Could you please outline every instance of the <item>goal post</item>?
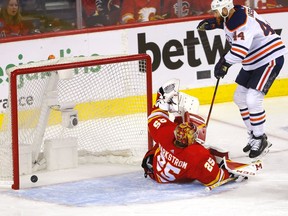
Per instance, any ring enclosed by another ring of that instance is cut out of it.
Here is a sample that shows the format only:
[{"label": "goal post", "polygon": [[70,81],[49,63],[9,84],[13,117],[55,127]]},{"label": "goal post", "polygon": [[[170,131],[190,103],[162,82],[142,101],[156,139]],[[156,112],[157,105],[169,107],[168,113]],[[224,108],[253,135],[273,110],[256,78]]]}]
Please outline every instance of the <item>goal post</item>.
[{"label": "goal post", "polygon": [[[0,130],[0,184],[11,184],[12,189],[20,189],[20,176],[34,173],[41,169],[51,170],[74,167],[92,157],[115,156],[120,158],[118,163],[122,163],[121,158],[125,157],[124,163],[132,162],[141,158],[152,143],[147,128],[147,116],[150,112],[152,107],[152,69],[150,56],[146,54],[137,54],[133,55],[80,57],[62,58],[41,61],[13,67],[7,70],[9,78],[9,106],[4,114],[2,126]],[[61,152],[60,148],[67,148]]]}]

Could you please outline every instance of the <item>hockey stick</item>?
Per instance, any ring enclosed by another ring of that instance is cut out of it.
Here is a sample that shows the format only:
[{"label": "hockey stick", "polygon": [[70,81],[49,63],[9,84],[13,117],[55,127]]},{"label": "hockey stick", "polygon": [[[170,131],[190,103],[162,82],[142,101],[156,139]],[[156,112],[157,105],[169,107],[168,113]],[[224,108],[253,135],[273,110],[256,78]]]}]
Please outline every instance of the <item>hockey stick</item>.
[{"label": "hockey stick", "polygon": [[213,190],[213,189],[225,184],[235,180],[238,178],[236,177],[230,177],[222,181],[216,183],[210,186],[205,187],[205,190],[208,192],[212,190]]},{"label": "hockey stick", "polygon": [[206,127],[208,127],[208,125],[210,118],[212,110],[214,103],[214,102],[216,95],[220,79],[221,78],[218,78],[216,84],[213,96],[210,107],[208,115],[206,122]]}]

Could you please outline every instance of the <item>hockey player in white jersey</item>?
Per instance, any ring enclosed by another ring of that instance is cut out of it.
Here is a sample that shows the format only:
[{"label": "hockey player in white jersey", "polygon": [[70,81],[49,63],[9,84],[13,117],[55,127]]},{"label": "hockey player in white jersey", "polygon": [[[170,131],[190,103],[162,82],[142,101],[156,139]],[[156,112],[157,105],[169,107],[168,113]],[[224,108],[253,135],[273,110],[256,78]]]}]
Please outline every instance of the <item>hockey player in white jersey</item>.
[{"label": "hockey player in white jersey", "polygon": [[234,101],[237,105],[243,120],[248,130],[249,136],[248,143],[243,149],[244,153],[249,153],[249,158],[258,158],[268,152],[271,143],[267,141],[267,137],[264,130],[264,125],[266,116],[263,104],[264,97],[267,93],[280,71],[284,63],[284,55],[288,52],[279,35],[277,35],[273,29],[257,12],[250,8],[239,5],[234,5],[232,0],[213,0],[211,4],[211,8],[214,13],[214,18],[202,20],[197,27],[198,30],[211,30],[217,28],[224,29],[227,39],[231,46],[230,50],[224,55],[223,55],[215,66],[214,75],[217,79],[222,78],[226,75],[230,66],[237,63],[242,63],[242,67],[236,79],[237,87],[234,94]]}]

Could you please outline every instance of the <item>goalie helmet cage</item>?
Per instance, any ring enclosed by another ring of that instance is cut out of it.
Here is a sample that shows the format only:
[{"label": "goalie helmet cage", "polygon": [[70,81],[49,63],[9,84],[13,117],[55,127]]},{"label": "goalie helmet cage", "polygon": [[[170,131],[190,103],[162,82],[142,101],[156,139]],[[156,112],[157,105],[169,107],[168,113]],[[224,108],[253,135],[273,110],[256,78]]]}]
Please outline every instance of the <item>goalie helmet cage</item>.
[{"label": "goalie helmet cage", "polygon": [[[45,143],[57,139],[61,143],[70,138],[77,138],[77,155],[101,156],[110,154],[122,156],[121,152],[129,156],[143,156],[152,143],[147,127],[147,115],[151,112],[152,104],[152,69],[150,56],[146,54],[137,54],[136,55],[114,56],[76,57],[46,60],[14,67],[6,70],[10,80],[9,87],[9,105],[3,118],[0,140],[0,184],[9,184],[14,189],[20,189],[20,175],[34,173],[34,166],[38,165],[44,157]],[[27,146],[31,153],[31,173],[22,173],[19,163],[19,157],[21,146]]]}]

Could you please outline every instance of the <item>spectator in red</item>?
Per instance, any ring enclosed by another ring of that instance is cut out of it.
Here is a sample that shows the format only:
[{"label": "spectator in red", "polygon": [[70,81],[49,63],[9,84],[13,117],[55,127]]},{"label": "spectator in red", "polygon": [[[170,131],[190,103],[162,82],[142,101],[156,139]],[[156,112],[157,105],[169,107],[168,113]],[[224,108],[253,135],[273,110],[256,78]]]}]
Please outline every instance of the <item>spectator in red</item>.
[{"label": "spectator in red", "polygon": [[246,0],[233,0],[234,5],[241,5],[248,6],[249,4],[248,5],[249,0],[248,1]]},{"label": "spectator in red", "polygon": [[30,32],[29,31],[28,27],[24,25],[19,6],[19,0],[4,0],[3,5],[1,9],[0,16],[0,37],[6,37],[17,36],[26,35]]},{"label": "spectator in red", "polygon": [[211,8],[211,2],[209,1],[188,0],[184,0],[180,3],[182,3],[181,8],[182,9],[178,10],[179,3],[178,0],[174,0],[172,1],[171,2],[171,7],[170,5],[171,11],[171,17],[185,17],[195,15],[199,15],[209,13],[209,12]]},{"label": "spectator in red", "polygon": [[191,0],[192,6],[191,12],[192,15],[196,15],[209,14],[211,10],[211,2],[209,1],[203,1],[195,0]]},{"label": "spectator in red", "polygon": [[[199,15],[210,14],[211,12],[211,1],[207,1],[191,0],[183,0],[182,2],[182,6],[180,12],[178,9],[178,4],[179,4],[178,0],[173,0],[171,4],[171,17],[180,17],[195,16]],[[234,0],[234,4],[237,5],[235,4],[245,5],[246,0]]]},{"label": "spectator in red", "polygon": [[281,6],[286,7],[288,7],[288,1],[286,0],[278,0],[276,1],[278,6],[281,7]]},{"label": "spectator in red", "polygon": [[102,26],[115,25],[119,23],[120,16],[120,12],[121,4],[123,0],[82,0],[83,13],[83,17],[84,25],[88,27],[98,26]]},{"label": "spectator in red", "polygon": [[251,7],[251,8],[260,9],[273,8],[278,7],[278,5],[277,0],[266,0],[265,4],[262,0],[258,0],[258,2],[254,1],[254,3],[250,2],[252,1],[246,0],[247,1],[243,0],[234,0],[234,5],[245,5]]},{"label": "spectator in red", "polygon": [[130,23],[141,22],[164,19],[169,17],[170,5],[171,0],[149,0],[151,1],[143,0],[124,0],[122,5],[121,16],[121,21],[123,24]]},{"label": "spectator in red", "polygon": [[272,8],[278,7],[278,4],[276,0],[266,0],[266,4],[265,6],[263,2],[261,1],[263,0],[258,0],[258,4],[257,2],[256,5],[252,5],[251,2],[252,1],[246,0],[234,0],[234,5],[242,5],[257,9]]},{"label": "spectator in red", "polygon": [[267,0],[266,5],[267,8],[273,8],[278,7],[278,2],[275,0]]}]

